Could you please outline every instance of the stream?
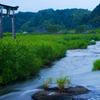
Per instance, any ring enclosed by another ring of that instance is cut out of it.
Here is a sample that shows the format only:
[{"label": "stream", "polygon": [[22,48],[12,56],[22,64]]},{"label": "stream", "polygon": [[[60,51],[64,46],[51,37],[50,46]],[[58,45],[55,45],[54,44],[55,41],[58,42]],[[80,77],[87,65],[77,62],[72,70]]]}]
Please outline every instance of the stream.
[{"label": "stream", "polygon": [[32,100],[31,97],[32,94],[34,94],[39,91],[44,90],[40,87],[43,83],[43,80],[47,80],[45,79],[48,78],[52,77],[53,79],[53,84],[50,85],[53,86],[57,86],[57,84],[55,82],[56,78],[59,78],[60,74],[62,73],[63,76],[67,75],[72,78],[71,79],[72,86],[76,86],[80,85],[85,87],[91,91],[87,94],[86,94],[75,96],[75,98],[83,98],[83,100],[100,100],[100,71],[98,71],[92,72],[93,64],[94,61],[100,58],[100,42],[97,42],[96,45],[89,45],[87,49],[83,49],[69,50],[66,52],[66,56],[57,61],[52,62],[52,64],[51,66],[47,68],[43,68],[37,76],[33,76],[25,80],[23,80],[16,82],[11,83],[7,85],[0,86],[0,100]]}]

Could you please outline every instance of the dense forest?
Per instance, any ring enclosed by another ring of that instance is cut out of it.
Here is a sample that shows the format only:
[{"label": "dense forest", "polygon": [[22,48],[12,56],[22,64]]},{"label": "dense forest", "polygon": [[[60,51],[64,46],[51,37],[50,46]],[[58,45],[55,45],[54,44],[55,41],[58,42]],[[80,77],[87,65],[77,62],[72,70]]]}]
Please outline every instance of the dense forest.
[{"label": "dense forest", "polygon": [[[92,11],[90,11],[86,9],[75,9],[77,8],[71,9],[58,10],[48,9],[42,10],[36,13],[32,12],[20,12],[16,13],[17,17],[15,20],[16,20],[16,32],[31,32],[29,33],[34,32],[46,32],[47,28],[47,26],[54,25],[56,25],[58,29],[59,30],[63,30],[65,29],[70,30],[77,29],[78,26],[83,25],[86,31],[87,30],[92,29],[96,29],[100,27],[100,4]],[[10,32],[12,31],[11,18],[5,17],[3,17],[3,31],[6,32]]]},{"label": "dense forest", "polygon": [[[19,12],[15,15],[17,15],[17,18],[15,18],[16,32],[19,32],[23,24],[24,24],[28,21],[31,20],[29,19],[33,17],[35,13],[29,12]],[[12,30],[12,21],[10,20],[13,20],[9,17],[3,17],[3,31],[6,32],[11,32]]]}]

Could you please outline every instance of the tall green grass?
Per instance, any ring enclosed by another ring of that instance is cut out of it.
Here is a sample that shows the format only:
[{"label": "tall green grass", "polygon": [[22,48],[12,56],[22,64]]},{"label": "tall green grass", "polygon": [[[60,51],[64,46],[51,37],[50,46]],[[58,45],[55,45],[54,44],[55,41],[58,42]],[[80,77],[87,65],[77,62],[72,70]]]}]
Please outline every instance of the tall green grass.
[{"label": "tall green grass", "polygon": [[26,35],[28,36],[21,36],[17,38],[19,39],[14,40],[9,37],[5,37],[1,40],[0,41],[0,83],[6,83],[17,80],[22,79],[22,78],[30,76],[32,74],[37,74],[35,73],[39,72],[41,66],[44,66],[42,65],[47,64],[56,59],[59,58],[63,57],[67,49],[65,45],[57,43],[53,41],[49,40],[45,40],[45,37],[41,38],[40,36],[31,36],[33,37]]},{"label": "tall green grass", "polygon": [[100,70],[100,59],[97,59],[95,62],[94,60],[93,67],[92,71],[95,71]]},{"label": "tall green grass", "polygon": [[12,39],[12,36],[8,34],[4,34],[3,40],[2,38],[0,41],[0,84],[3,84],[11,82],[16,80],[20,80],[20,79],[29,77],[32,73],[33,75],[37,73],[38,73],[42,65],[48,64],[52,61],[65,56],[66,50],[69,49],[86,48],[90,41],[91,40],[96,37],[94,34],[88,35],[51,35],[53,34],[47,35],[42,35],[24,34],[17,34],[17,38],[16,39]]}]

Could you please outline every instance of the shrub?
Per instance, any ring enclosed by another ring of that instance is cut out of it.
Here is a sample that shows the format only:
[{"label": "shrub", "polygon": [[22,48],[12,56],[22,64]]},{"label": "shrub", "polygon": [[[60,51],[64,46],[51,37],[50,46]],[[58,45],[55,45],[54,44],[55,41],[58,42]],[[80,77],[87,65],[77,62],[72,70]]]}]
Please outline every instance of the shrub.
[{"label": "shrub", "polygon": [[46,91],[47,89],[48,84],[52,83],[52,77],[48,79],[47,78],[45,82],[45,79],[43,82],[43,86]]},{"label": "shrub", "polygon": [[55,25],[49,25],[51,26],[47,26],[47,31],[51,33],[59,32],[58,31],[58,27]]},{"label": "shrub", "polygon": [[93,67],[92,71],[95,71],[100,70],[100,59],[99,59],[95,61],[94,60]]},{"label": "shrub", "polygon": [[77,39],[79,40],[73,40],[69,41],[67,45],[68,49],[83,49],[87,48],[88,43],[84,40],[81,40]]},{"label": "shrub", "polygon": [[46,39],[44,34],[43,36],[37,35],[19,35],[18,33],[19,38],[18,38],[14,40],[9,37],[4,37],[4,38],[0,40],[0,73],[0,83],[4,84],[10,82],[17,80],[21,80],[20,79],[29,77],[32,73],[33,75],[39,72],[41,66],[42,66],[51,62],[52,61],[62,57],[65,55],[67,49],[66,45],[62,44],[63,43],[58,43],[57,41],[59,37],[58,38],[54,36],[45,36],[47,37]]},{"label": "shrub", "polygon": [[57,78],[56,81],[57,85],[58,83],[58,87],[60,92],[64,92],[65,87],[67,84],[67,88],[71,83],[71,80],[67,77],[69,76],[62,76],[61,74],[60,78]]},{"label": "shrub", "polygon": [[95,34],[96,32],[93,28],[92,30],[88,30],[87,34]]},{"label": "shrub", "polygon": [[95,32],[100,33],[100,26],[99,28],[95,30]]},{"label": "shrub", "polygon": [[69,29],[68,34],[76,34],[76,30],[70,30]]},{"label": "shrub", "polygon": [[95,45],[96,43],[96,41],[90,41],[90,45]]},{"label": "shrub", "polygon": [[82,25],[81,25],[77,27],[77,32],[79,33],[83,33],[85,30],[84,26]]},{"label": "shrub", "polygon": [[100,36],[95,36],[93,39],[93,40],[98,41],[100,40],[99,37]]},{"label": "shrub", "polygon": [[27,77],[31,74],[33,73],[34,74],[38,72],[40,67],[40,64],[35,62],[39,61],[39,59],[35,59],[34,55],[32,55],[32,54],[29,50],[27,46],[24,44],[19,44],[19,46],[16,42],[16,44],[6,43],[4,43],[0,45],[0,64],[1,62],[0,69],[1,74],[0,72],[1,79],[0,80],[1,80],[0,83],[4,83],[2,84],[6,83],[16,80],[21,79],[25,77]]},{"label": "shrub", "polygon": [[69,32],[67,30],[63,30],[62,29],[61,34],[67,34]]}]

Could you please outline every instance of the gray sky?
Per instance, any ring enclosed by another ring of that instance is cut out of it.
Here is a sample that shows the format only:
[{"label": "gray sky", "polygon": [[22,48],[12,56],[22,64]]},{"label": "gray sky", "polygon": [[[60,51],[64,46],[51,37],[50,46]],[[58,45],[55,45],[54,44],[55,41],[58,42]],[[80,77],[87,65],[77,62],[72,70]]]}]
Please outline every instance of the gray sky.
[{"label": "gray sky", "polygon": [[2,4],[14,6],[19,6],[19,7],[18,11],[27,12],[25,11],[38,12],[40,10],[51,8],[55,9],[53,10],[60,9],[65,9],[70,8],[68,9],[73,8],[81,8],[85,9],[92,10],[100,3],[100,0],[0,0],[1,5]]}]

